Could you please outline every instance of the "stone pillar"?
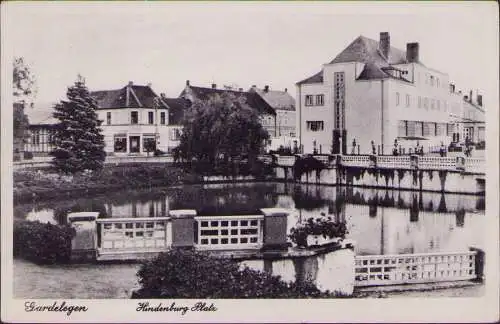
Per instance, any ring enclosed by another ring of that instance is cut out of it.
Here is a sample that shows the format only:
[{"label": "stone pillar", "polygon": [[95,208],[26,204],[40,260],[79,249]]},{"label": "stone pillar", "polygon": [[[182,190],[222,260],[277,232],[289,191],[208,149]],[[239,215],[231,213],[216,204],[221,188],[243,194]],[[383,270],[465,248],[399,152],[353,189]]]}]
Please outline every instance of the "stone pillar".
[{"label": "stone pillar", "polygon": [[97,255],[98,241],[98,237],[96,220],[99,214],[98,212],[76,212],[67,214],[68,224],[75,229],[76,233],[71,242],[71,260],[76,261],[95,261]]},{"label": "stone pillar", "polygon": [[194,247],[195,241],[195,222],[194,218],[196,215],[196,210],[172,210],[168,213],[172,220],[171,234],[172,240],[172,248],[183,248],[190,249]]},{"label": "stone pillar", "polygon": [[287,236],[287,227],[288,211],[284,209],[278,208],[265,208],[260,210],[264,214],[263,229],[263,244],[262,251],[280,251],[288,249]]},{"label": "stone pillar", "polygon": [[475,264],[476,280],[480,282],[484,281],[484,272],[485,252],[481,249],[473,247],[470,247],[469,250],[472,251],[476,251],[477,253],[475,259]]}]

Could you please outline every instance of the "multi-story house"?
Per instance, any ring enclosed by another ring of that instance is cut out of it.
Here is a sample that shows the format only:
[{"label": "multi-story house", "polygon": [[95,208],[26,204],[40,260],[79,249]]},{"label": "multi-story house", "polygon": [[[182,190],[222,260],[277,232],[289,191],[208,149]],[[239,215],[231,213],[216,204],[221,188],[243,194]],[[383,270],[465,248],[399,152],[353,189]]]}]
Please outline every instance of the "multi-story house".
[{"label": "multi-story house", "polygon": [[219,89],[215,83],[210,88],[191,86],[189,80],[186,80],[186,86],[178,97],[192,102],[197,99],[200,100],[206,100],[215,95],[220,95],[225,92],[230,93],[238,97],[243,97],[248,105],[259,113],[260,121],[262,125],[268,132],[270,136],[276,136],[276,111],[259,95],[255,92],[249,91],[243,91],[242,87],[237,90],[229,89]]},{"label": "multi-story house", "polygon": [[452,111],[450,115],[452,121],[454,125],[453,142],[460,144],[463,144],[467,141],[484,147],[485,139],[485,111],[483,105],[483,100],[482,95],[477,94],[475,98],[473,96],[473,92],[470,90],[468,95],[464,95],[461,91],[455,91],[455,85],[451,84],[450,87],[450,93],[452,105]]},{"label": "multi-story house", "polygon": [[333,153],[372,153],[373,148],[379,154],[391,154],[395,144],[400,152],[410,153],[417,146],[426,148],[451,143],[454,129],[450,116],[452,103],[449,86],[449,78],[446,73],[427,67],[420,61],[419,43],[408,43],[404,51],[391,46],[389,33],[381,32],[379,41],[362,36],[358,37],[330,62],[324,65],[320,72],[297,83],[297,107],[298,121],[297,128],[299,141],[304,152]]},{"label": "multi-story house", "polygon": [[289,94],[288,89],[283,89],[285,91],[271,90],[267,84],[263,89],[256,88],[258,87],[254,85],[250,88],[249,92],[255,92],[263,98],[276,112],[276,137],[295,137],[296,131],[295,99]]},{"label": "multi-story house", "polygon": [[105,143],[105,150],[108,155],[145,155],[156,150],[167,151],[170,139],[169,132],[168,107],[163,98],[157,95],[149,86],[136,85],[130,83],[121,89],[93,91],[89,94],[97,101],[98,106],[97,115],[102,122],[101,127]]},{"label": "multi-story house", "polygon": [[53,139],[54,125],[59,121],[52,116],[53,112],[53,105],[46,106],[44,105],[38,105],[34,108],[25,109],[25,112],[28,118],[29,125],[28,129],[29,131],[29,135],[26,139],[24,145],[24,151],[33,153],[33,157],[47,157],[54,147]]}]

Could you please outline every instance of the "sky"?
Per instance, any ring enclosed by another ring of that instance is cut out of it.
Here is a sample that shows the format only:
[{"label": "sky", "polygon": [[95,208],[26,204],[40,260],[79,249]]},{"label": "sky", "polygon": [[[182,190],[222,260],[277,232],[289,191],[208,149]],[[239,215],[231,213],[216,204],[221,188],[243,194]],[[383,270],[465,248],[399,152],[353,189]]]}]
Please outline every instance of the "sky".
[{"label": "sky", "polygon": [[203,2],[179,3],[175,2],[77,3],[45,3],[3,2],[4,25],[2,32],[8,48],[4,57],[23,56],[37,77],[38,91],[36,102],[41,105],[63,99],[67,88],[81,73],[91,90],[118,89],[133,81],[135,85],[151,83],[156,93],[166,93],[167,97],[178,97],[188,79],[193,85],[210,87],[213,82],[219,87],[231,85],[247,89],[253,85],[279,90],[287,88],[294,97],[296,90],[295,83],[317,72],[360,34],[378,40],[380,32],[389,32],[392,46],[405,50],[408,42],[420,42],[420,59],[427,66],[449,74],[457,88],[467,93],[471,89],[483,93],[485,106],[498,106],[498,8],[495,2],[448,2],[444,3],[376,2],[363,3],[353,2],[239,2]]}]

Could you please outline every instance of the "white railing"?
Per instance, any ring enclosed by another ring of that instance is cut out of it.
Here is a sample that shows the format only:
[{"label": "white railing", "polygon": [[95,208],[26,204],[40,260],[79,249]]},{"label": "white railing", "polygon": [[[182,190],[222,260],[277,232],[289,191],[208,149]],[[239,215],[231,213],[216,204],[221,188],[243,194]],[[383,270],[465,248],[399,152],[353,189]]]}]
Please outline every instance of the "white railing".
[{"label": "white railing", "polygon": [[428,170],[428,169],[435,170],[455,170],[457,166],[456,158],[452,157],[440,157],[422,156],[418,156],[418,168]]},{"label": "white railing", "polygon": [[476,278],[475,260],[477,251],[471,251],[467,252],[449,253],[425,253],[419,254],[395,255],[355,256],[355,286],[365,286],[388,285],[414,283],[424,283],[445,281],[468,280]]},{"label": "white railing", "polygon": [[464,168],[466,172],[477,173],[485,173],[485,160],[482,158],[472,158],[468,157],[470,158],[465,158],[465,164]]},{"label": "white railing", "polygon": [[96,220],[100,233],[100,237],[98,249],[102,251],[130,250],[135,251],[149,251],[157,249],[164,250],[168,249],[167,232],[167,228],[170,221],[170,217],[160,217],[156,218],[118,218],[100,219]]},{"label": "white railing", "polygon": [[411,167],[410,156],[377,156],[376,163],[377,163],[377,167],[386,168],[402,168],[407,169]]},{"label": "white railing", "polygon": [[217,249],[258,249],[262,247],[263,239],[263,225],[264,215],[241,215],[236,216],[198,216],[194,218],[197,225],[197,231],[195,239],[195,245],[197,249],[208,249],[212,250]]},{"label": "white railing", "polygon": [[272,157],[269,155],[260,155],[256,158],[260,161],[265,163],[266,164],[271,164],[273,161]]},{"label": "white railing", "polygon": [[[143,156],[107,156],[104,163],[107,164],[133,163],[173,163],[173,156],[149,156],[151,157]],[[44,159],[40,159],[17,161],[13,162],[13,167],[15,170],[20,169],[38,167],[47,167],[51,166],[51,158],[46,158]]]},{"label": "white railing", "polygon": [[330,163],[329,156],[323,155],[317,155],[313,156],[313,157],[321,162],[326,165],[329,165]]},{"label": "white railing", "polygon": [[341,158],[341,164],[345,166],[367,167],[371,165],[370,157],[365,155],[358,155],[360,156],[354,155],[343,155]]},{"label": "white railing", "polygon": [[294,165],[296,160],[295,156],[282,156],[278,155],[277,158],[277,165],[282,166],[292,166]]}]

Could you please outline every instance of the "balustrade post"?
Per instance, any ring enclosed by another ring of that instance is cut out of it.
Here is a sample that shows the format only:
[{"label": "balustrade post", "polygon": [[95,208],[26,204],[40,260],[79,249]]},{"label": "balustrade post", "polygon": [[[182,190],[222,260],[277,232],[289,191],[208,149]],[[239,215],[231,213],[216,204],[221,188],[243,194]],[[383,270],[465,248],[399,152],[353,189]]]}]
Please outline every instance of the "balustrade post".
[{"label": "balustrade post", "polygon": [[195,241],[195,231],[196,231],[194,218],[196,215],[196,210],[171,210],[169,214],[172,220],[172,231],[171,235],[172,239],[172,248],[183,248],[190,249],[194,247]]},{"label": "balustrade post", "polygon": [[98,212],[76,212],[67,214],[67,218],[69,225],[75,229],[76,233],[71,242],[71,260],[89,261],[95,261],[97,256],[98,240],[98,227],[96,221],[99,214]]},{"label": "balustrade post", "polygon": [[284,209],[278,208],[264,208],[260,210],[264,214],[263,227],[263,244],[262,251],[278,251],[287,250],[289,246],[287,242],[287,229],[288,211]]},{"label": "balustrade post", "polygon": [[484,279],[484,272],[485,252],[481,249],[473,247],[470,247],[469,250],[472,251],[476,252],[475,259],[475,272],[476,276],[475,280],[482,282]]}]

